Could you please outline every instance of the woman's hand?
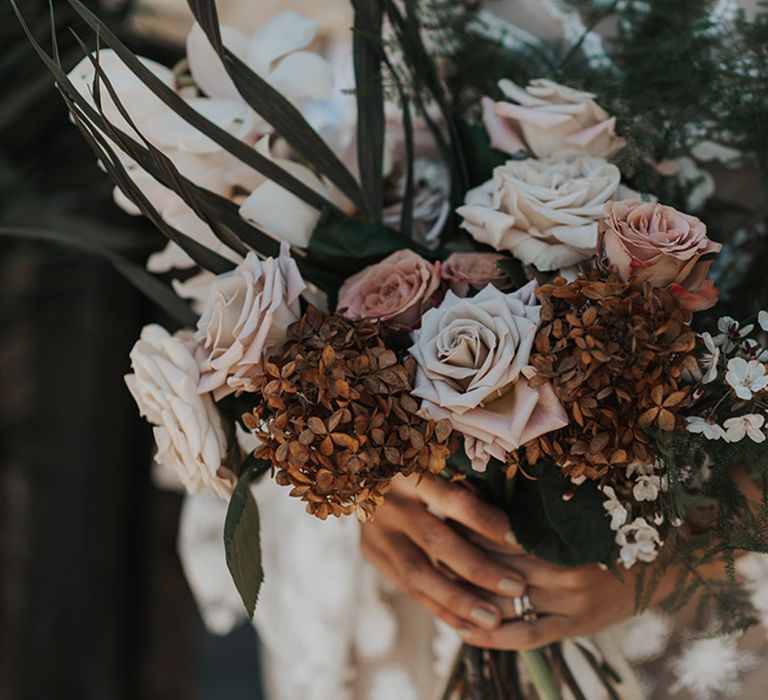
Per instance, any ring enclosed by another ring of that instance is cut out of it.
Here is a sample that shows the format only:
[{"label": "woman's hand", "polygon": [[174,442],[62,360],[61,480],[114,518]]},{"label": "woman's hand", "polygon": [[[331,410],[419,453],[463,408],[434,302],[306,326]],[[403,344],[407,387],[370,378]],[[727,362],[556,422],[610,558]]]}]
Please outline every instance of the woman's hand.
[{"label": "woman's hand", "polygon": [[508,553],[520,552],[504,513],[481,501],[464,488],[459,488],[439,479],[422,481],[417,487],[415,479],[397,477],[384,503],[377,511],[375,520],[362,527],[362,549],[365,556],[377,569],[414,600],[420,603],[433,614],[455,627],[464,630],[493,630],[500,626],[503,615],[501,608],[525,590],[524,578],[517,571],[494,559],[434,513],[438,513],[491,543],[497,548]]},{"label": "woman's hand", "polygon": [[509,566],[513,567],[527,580],[526,592],[538,617],[534,622],[518,620],[512,602],[501,598],[490,598],[502,612],[504,622],[494,631],[471,629],[459,631],[465,642],[477,647],[507,650],[525,650],[537,648],[562,639],[589,634],[634,614],[634,575],[627,576],[623,582],[596,564],[575,568],[567,568],[548,563],[525,554],[504,559]]}]

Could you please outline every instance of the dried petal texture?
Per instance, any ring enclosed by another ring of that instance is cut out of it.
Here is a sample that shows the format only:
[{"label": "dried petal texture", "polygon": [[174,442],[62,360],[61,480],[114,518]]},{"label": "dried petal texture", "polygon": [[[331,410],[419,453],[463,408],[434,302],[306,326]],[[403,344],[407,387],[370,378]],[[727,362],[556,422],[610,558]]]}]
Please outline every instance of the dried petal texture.
[{"label": "dried petal texture", "polygon": [[288,340],[282,352],[270,359],[257,387],[262,402],[243,418],[263,443],[256,455],[273,463],[278,483],[292,487],[291,494],[307,502],[307,511],[322,519],[354,513],[363,521],[371,518],[395,474],[432,474],[441,472],[449,455],[457,448],[449,423],[426,420],[417,415],[418,403],[411,395],[415,373],[415,361],[403,350],[397,350],[387,344],[395,332],[385,324],[366,320],[355,321],[339,315],[326,316],[311,306],[302,318],[288,329]]},{"label": "dried petal texture", "polygon": [[540,437],[530,448],[550,457],[568,476],[601,479],[613,468],[623,469],[634,462],[646,464],[654,461],[647,428],[671,431],[682,427],[681,411],[689,404],[689,389],[683,381],[683,371],[695,348],[696,337],[690,326],[690,313],[682,308],[673,294],[644,283],[625,283],[614,275],[602,280],[596,271],[569,284],[562,277],[538,289],[543,324],[536,338],[531,363],[539,374],[532,382],[551,381],[555,393],[572,420],[566,428]]}]

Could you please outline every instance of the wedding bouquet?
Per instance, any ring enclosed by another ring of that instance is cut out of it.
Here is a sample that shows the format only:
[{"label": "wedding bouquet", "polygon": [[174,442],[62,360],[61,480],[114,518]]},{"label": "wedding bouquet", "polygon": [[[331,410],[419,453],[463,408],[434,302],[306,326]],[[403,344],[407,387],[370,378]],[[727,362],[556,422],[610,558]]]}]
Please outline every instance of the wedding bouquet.
[{"label": "wedding bouquet", "polygon": [[[149,272],[173,274],[173,286],[121,260],[120,267],[180,323],[177,331],[148,325],[134,347],[126,383],[155,434],[158,464],[174,469],[190,493],[208,490],[231,501],[224,534],[230,571],[250,614],[262,580],[258,515],[249,485],[269,472],[317,517],[355,515],[363,522],[373,518],[397,475],[450,479],[505,510],[520,544],[538,557],[569,567],[597,562],[616,571],[637,570],[638,607],[646,605],[664,564],[686,562],[677,597],[681,605],[703,581],[696,565],[745,549],[768,551],[764,504],[743,497],[734,469],[760,479],[768,465],[765,418],[768,410],[768,310],[744,324],[724,315],[713,328],[696,322],[719,301],[710,273],[722,245],[710,239],[703,220],[657,201],[662,191],[633,191],[671,166],[639,157],[643,140],[606,111],[595,94],[540,77],[523,86],[502,78],[492,96],[461,106],[483,86],[459,81],[460,31],[447,40],[439,32],[461,25],[474,40],[497,44],[489,28],[467,18],[460,4],[356,0],[353,34],[357,116],[351,142],[310,127],[308,114],[332,94],[333,70],[324,58],[307,50],[314,38],[313,24],[292,12],[280,15],[251,36],[219,24],[213,0],[188,0],[197,22],[188,38],[186,59],[173,69],[136,57],[79,0],[67,0],[105,45],[68,72],[28,34],[51,71],[77,125],[116,184],[116,201],[128,211],[148,217],[170,242],[149,260]],[[445,697],[522,697],[515,665],[505,655],[468,652],[450,680]],[[581,695],[556,646],[522,655],[541,697],[560,697],[560,684]],[[707,586],[700,595],[721,614],[720,631],[750,623],[733,577],[729,585]],[[612,671],[591,657],[607,687],[613,687]],[[536,619],[526,597],[519,600],[521,618]],[[256,438],[257,448],[242,450],[246,433]]]}]

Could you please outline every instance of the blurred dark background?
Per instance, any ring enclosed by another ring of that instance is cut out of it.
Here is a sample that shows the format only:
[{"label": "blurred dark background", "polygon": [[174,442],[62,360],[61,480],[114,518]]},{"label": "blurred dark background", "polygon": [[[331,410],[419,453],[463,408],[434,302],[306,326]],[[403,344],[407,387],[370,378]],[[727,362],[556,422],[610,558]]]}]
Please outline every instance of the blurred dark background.
[{"label": "blurred dark background", "polygon": [[[4,700],[171,700],[256,699],[260,698],[255,636],[247,625],[224,639],[206,634],[182,573],[176,552],[176,533],[182,496],[156,489],[150,481],[151,431],[139,417],[121,376],[128,370],[128,353],[142,326],[163,316],[104,260],[56,245],[33,243],[0,235],[0,696]],[[139,264],[165,243],[145,220],[126,216],[112,203],[111,184],[69,118],[50,76],[26,40],[7,0],[0,0],[0,229],[19,225],[41,229],[107,233],[114,247]],[[131,3],[86,2],[108,20],[134,51],[172,65],[181,52],[131,33],[126,22]],[[83,56],[66,27],[78,25],[65,1],[54,1],[63,61],[69,68]],[[48,0],[21,0],[18,4],[43,45],[51,46]]]}]

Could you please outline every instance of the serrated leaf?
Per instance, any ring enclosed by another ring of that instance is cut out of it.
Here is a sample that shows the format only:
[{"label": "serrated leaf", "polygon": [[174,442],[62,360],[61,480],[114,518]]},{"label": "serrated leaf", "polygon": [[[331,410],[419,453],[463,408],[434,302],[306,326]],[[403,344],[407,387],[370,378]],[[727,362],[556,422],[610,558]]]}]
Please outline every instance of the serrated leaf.
[{"label": "serrated leaf", "polygon": [[227,565],[250,619],[252,619],[264,575],[262,563],[260,541],[260,523],[257,505],[250,490],[251,470],[246,468],[239,478],[230,500],[224,527],[224,541]]}]

